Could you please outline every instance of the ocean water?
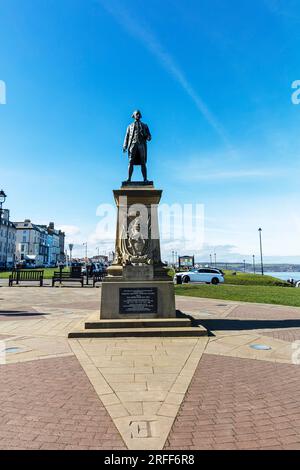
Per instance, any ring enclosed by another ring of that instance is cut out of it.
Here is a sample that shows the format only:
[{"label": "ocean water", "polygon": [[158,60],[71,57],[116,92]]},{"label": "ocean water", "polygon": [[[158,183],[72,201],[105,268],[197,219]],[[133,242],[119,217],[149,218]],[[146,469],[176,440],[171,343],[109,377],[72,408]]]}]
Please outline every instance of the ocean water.
[{"label": "ocean water", "polygon": [[291,278],[295,280],[300,280],[300,272],[265,272],[266,275],[268,275],[276,277],[282,280],[287,280]]}]

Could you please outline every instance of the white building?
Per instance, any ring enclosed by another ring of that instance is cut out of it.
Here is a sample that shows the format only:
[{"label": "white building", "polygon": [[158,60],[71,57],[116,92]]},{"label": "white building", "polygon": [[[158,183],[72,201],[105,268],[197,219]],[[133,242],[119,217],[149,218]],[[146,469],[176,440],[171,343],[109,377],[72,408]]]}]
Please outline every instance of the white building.
[{"label": "white building", "polygon": [[3,208],[0,220],[0,268],[8,266],[9,267],[14,267],[15,257],[16,233],[16,227],[14,223],[9,220],[9,210]]},{"label": "white building", "polygon": [[40,228],[34,224],[28,219],[23,222],[14,222],[17,230],[16,241],[16,262],[25,261],[30,264],[37,266],[42,266],[44,263],[44,255],[41,251],[40,247],[43,236]]},{"label": "white building", "polygon": [[65,234],[59,230],[55,230],[53,222],[48,225],[50,226],[34,224],[28,219],[23,222],[14,222],[17,230],[16,241],[16,262],[24,261],[35,266],[40,266],[51,265],[56,266],[60,261],[64,259],[64,238]]}]

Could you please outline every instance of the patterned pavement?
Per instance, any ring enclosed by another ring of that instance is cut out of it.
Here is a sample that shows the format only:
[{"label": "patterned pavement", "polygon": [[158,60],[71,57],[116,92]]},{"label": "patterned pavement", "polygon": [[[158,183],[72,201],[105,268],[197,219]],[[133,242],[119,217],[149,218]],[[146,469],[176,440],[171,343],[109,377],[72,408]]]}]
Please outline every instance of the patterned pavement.
[{"label": "patterned pavement", "polygon": [[40,360],[0,366],[0,400],[1,404],[0,415],[0,449],[79,449],[83,450],[94,449],[125,449],[124,443],[106,410],[98,397],[76,358],[72,357]]},{"label": "patterned pavement", "polygon": [[[300,367],[300,349],[295,342],[300,340],[300,309],[273,305],[264,305],[185,297],[176,297],[177,308],[191,316],[210,331],[210,336],[196,344],[192,339],[175,339],[137,341],[133,339],[95,340],[68,340],[67,334],[88,318],[99,315],[100,289],[78,288],[0,287],[0,347],[11,348],[3,364],[0,357],[0,449],[167,449],[300,449]],[[272,349],[260,351],[251,348],[252,344],[265,344]]]},{"label": "patterned pavement", "polygon": [[288,329],[280,330],[273,330],[265,332],[263,333],[267,336],[270,336],[274,338],[280,339],[284,341],[289,342],[299,341],[300,339],[300,328],[294,328],[296,329],[290,328],[286,328]]},{"label": "patterned pavement", "polygon": [[204,354],[199,364],[168,438],[165,450],[184,449],[192,450],[202,449],[300,449],[300,368],[296,365],[290,365],[214,355]]}]

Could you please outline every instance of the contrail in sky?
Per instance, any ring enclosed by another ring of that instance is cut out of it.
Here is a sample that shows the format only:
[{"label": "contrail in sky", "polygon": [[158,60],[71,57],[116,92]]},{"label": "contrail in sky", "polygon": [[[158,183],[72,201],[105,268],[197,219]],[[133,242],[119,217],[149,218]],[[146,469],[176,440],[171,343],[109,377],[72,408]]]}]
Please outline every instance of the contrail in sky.
[{"label": "contrail in sky", "polygon": [[264,0],[264,3],[271,13],[294,20],[298,23],[300,19],[299,15],[294,14],[298,11],[297,7],[298,7],[297,1],[288,2],[287,0],[282,1],[278,0]]},{"label": "contrail in sky", "polygon": [[152,54],[165,69],[181,86],[193,101],[206,120],[216,132],[231,151],[233,151],[232,146],[223,127],[191,85],[180,68],[176,63],[171,55],[167,52],[154,34],[148,29],[141,25],[121,6],[119,2],[115,2],[103,0],[99,0],[100,3],[108,13],[112,15],[119,24],[130,34],[135,38],[139,39],[140,41]]}]

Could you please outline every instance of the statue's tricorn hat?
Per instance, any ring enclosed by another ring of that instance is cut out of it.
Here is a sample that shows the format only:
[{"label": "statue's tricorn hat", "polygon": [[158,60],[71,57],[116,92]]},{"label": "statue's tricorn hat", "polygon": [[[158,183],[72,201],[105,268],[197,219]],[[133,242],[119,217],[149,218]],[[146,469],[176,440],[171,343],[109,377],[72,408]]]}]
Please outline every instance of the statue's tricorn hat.
[{"label": "statue's tricorn hat", "polygon": [[134,115],[137,113],[139,113],[141,118],[142,118],[142,115],[140,110],[138,109],[134,111],[132,115],[132,118],[134,118]]}]

